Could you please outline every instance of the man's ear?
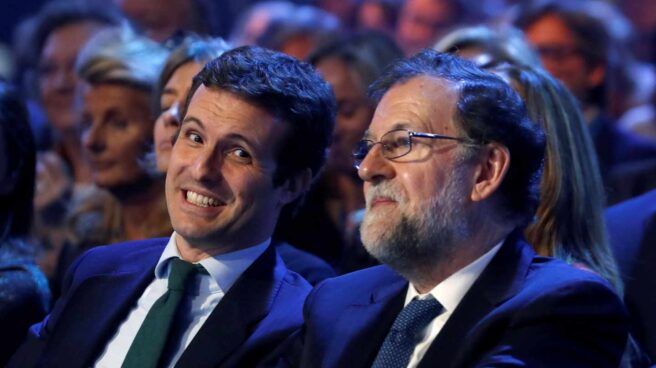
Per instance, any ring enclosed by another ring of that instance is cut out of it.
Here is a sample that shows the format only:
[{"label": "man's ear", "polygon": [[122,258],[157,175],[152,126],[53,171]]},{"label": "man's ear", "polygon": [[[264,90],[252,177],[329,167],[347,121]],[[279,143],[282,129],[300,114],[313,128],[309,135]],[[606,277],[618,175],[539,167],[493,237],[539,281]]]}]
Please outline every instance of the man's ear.
[{"label": "man's ear", "polygon": [[494,142],[483,146],[475,171],[475,180],[470,197],[472,201],[479,202],[488,198],[498,190],[510,166],[511,157],[508,148],[501,144]]},{"label": "man's ear", "polygon": [[280,204],[282,207],[292,202],[300,197],[309,190],[312,180],[312,171],[308,168],[306,168],[285,181],[282,185],[281,191]]}]

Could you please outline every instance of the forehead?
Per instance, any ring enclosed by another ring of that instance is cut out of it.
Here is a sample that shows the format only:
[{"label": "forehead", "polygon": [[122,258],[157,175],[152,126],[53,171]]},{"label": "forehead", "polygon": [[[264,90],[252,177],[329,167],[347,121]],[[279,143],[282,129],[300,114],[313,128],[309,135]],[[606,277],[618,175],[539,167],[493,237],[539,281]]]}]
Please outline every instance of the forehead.
[{"label": "forehead", "polygon": [[565,22],[557,14],[548,13],[536,19],[525,31],[530,42],[540,45],[545,44],[572,44],[576,42],[575,34],[570,30]]},{"label": "forehead", "polygon": [[172,73],[169,79],[166,83],[166,87],[174,87],[184,89],[188,89],[192,86],[193,78],[202,68],[203,64],[192,61],[189,61],[184,63],[175,69]]},{"label": "forehead", "polygon": [[49,57],[53,55],[66,54],[71,54],[74,58],[81,48],[93,34],[104,27],[102,24],[92,21],[79,21],[60,26],[56,28],[46,37],[42,52],[42,57]]},{"label": "forehead", "polygon": [[424,76],[418,76],[393,86],[386,92],[377,107],[369,131],[371,135],[379,136],[390,130],[401,127],[417,131],[444,134],[454,133],[455,127],[453,120],[458,94],[457,86],[453,83],[436,77]]},{"label": "forehead", "polygon": [[108,109],[115,109],[127,112],[149,114],[150,110],[150,101],[148,93],[133,87],[116,84],[103,83],[95,85],[87,83],[82,83],[80,89],[84,98],[84,109],[92,113],[101,112]]},{"label": "forehead", "polygon": [[265,109],[250,101],[234,93],[216,88],[210,88],[200,85],[191,98],[186,116],[183,121],[183,125],[195,121],[203,125],[207,132],[213,132],[219,135],[236,134],[249,138],[256,142],[263,144],[271,143],[272,138],[276,143],[286,126]]},{"label": "forehead", "polygon": [[348,64],[338,57],[332,57],[332,56],[321,60],[316,66],[316,69],[320,72],[322,76],[332,87],[337,99],[354,96],[355,97],[359,97],[365,94],[365,88],[366,88],[358,77],[354,70],[350,68]]}]

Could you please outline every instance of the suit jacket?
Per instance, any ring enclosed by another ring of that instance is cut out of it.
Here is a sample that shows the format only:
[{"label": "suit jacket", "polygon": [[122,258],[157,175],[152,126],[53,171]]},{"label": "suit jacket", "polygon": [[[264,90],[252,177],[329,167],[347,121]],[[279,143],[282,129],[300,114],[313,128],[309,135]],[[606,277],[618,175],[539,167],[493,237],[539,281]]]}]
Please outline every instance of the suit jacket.
[{"label": "suit jacket", "polygon": [[[622,303],[606,282],[589,272],[575,269],[559,261],[535,255],[531,248],[516,233],[510,236],[462,300],[428,350],[418,367],[528,366],[532,367],[617,367],[626,344],[628,325]],[[326,281],[315,288],[306,301],[304,311],[305,325],[293,343],[289,345],[284,363],[306,367],[370,367],[394,320],[402,308],[409,283],[386,266],[378,266]]]},{"label": "suit jacket", "polygon": [[619,266],[625,289],[624,301],[630,314],[632,334],[647,352],[652,361],[656,361],[656,276],[654,272],[656,268],[656,189],[634,199],[619,204],[610,208],[606,212],[606,221],[611,245]]},{"label": "suit jacket", "polygon": [[[94,248],[84,254],[73,264],[66,277],[61,298],[56,304],[51,314],[39,325],[32,326],[32,335],[12,359],[10,366],[87,367],[93,364],[145,289],[153,280],[155,266],[168,240],[161,238]],[[309,284],[298,275],[287,270],[274,248],[270,246],[239,278],[210,315],[177,362],[177,367],[253,367],[261,357],[273,349],[302,323],[302,304],[310,289]]]}]

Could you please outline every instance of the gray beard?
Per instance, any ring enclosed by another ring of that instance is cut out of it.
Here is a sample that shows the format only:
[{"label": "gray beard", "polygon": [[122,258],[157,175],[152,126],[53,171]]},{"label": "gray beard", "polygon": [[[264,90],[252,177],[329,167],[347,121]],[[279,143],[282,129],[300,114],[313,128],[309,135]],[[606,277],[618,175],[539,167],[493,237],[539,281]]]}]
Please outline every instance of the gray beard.
[{"label": "gray beard", "polygon": [[368,228],[376,220],[366,214],[361,229],[361,237],[365,248],[373,257],[394,269],[400,274],[410,280],[420,280],[429,276],[424,272],[448,261],[454,257],[459,243],[471,233],[470,225],[463,213],[464,200],[467,195],[463,192],[459,175],[455,172],[441,192],[421,204],[418,212],[414,214],[402,214],[392,227],[377,236],[368,233]]}]

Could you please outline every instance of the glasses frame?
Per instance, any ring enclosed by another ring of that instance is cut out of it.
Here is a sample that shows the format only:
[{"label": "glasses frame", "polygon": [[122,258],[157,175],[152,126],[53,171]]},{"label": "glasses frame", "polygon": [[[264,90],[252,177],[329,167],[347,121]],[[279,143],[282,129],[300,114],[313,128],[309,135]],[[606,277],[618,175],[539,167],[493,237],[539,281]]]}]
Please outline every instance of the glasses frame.
[{"label": "glasses frame", "polygon": [[[423,132],[418,132],[403,128],[399,128],[388,131],[381,136],[380,140],[376,141],[369,139],[363,139],[358,142],[358,147],[362,146],[362,143],[368,143],[368,148],[365,154],[361,156],[361,153],[354,150],[352,154],[354,161],[354,168],[359,169],[362,162],[373,148],[375,145],[380,144],[383,146],[382,155],[385,159],[392,160],[402,157],[410,153],[413,147],[413,137],[421,138],[438,139],[450,140],[466,144],[479,146],[481,144],[466,138],[456,137],[439,134]],[[408,151],[399,155],[386,156],[385,152],[390,152],[384,148],[388,148],[383,141],[384,137],[388,135],[400,131],[405,131],[408,135]]]}]

